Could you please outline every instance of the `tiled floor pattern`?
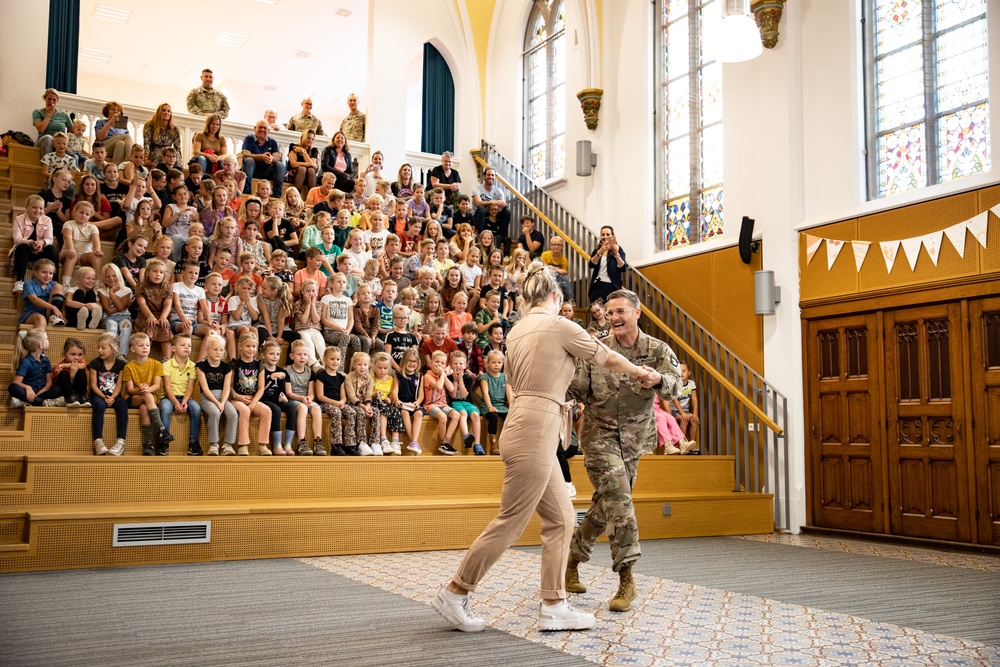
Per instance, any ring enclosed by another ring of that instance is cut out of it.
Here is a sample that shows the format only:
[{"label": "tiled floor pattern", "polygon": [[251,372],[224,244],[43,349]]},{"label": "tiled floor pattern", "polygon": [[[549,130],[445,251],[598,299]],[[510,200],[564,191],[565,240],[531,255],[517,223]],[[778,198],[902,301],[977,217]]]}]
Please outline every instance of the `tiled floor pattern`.
[{"label": "tiled floor pattern", "polygon": [[[818,667],[868,665],[884,667],[1000,665],[1000,648],[836,613],[642,575],[635,576],[640,594],[630,613],[614,614],[605,605],[617,588],[617,577],[607,568],[583,565],[580,575],[590,588],[587,594],[571,596],[573,604],[596,613],[598,624],[592,631],[544,633],[535,630],[539,568],[539,555],[511,550],[502,557],[472,598],[472,610],[494,628],[586,659],[600,665],[682,666],[706,665],[725,667],[757,665],[794,665]],[[305,563],[427,604],[458,565],[464,552],[448,551],[309,558],[301,559]]]},{"label": "tiled floor pattern", "polygon": [[980,554],[968,552],[952,551],[908,545],[898,545],[889,543],[815,535],[766,534],[762,535],[741,536],[736,539],[741,539],[794,546],[827,550],[853,554],[876,556],[901,560],[985,571],[1000,572],[1000,555]]}]

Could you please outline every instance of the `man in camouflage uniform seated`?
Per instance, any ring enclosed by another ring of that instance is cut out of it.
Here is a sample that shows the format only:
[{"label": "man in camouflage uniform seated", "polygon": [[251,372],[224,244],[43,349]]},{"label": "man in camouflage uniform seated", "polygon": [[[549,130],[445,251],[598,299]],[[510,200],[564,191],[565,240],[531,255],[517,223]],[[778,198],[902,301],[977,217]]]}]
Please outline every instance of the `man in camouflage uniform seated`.
[{"label": "man in camouflage uniform seated", "polygon": [[209,69],[204,69],[201,74],[202,86],[192,89],[189,93],[186,100],[187,109],[190,114],[200,116],[206,116],[217,113],[221,119],[226,119],[230,110],[228,100],[223,93],[213,88],[214,73]]},{"label": "man in camouflage uniform seated", "polygon": [[571,543],[566,579],[566,591],[582,593],[587,589],[579,580],[578,564],[590,560],[596,540],[612,525],[609,537],[614,570],[620,577],[619,589],[609,604],[610,611],[627,611],[636,595],[631,569],[641,554],[632,496],[640,456],[653,451],[658,444],[652,403],[656,397],[673,399],[681,389],[679,362],[668,344],[639,331],[640,302],[636,294],[628,290],[618,290],[609,295],[606,306],[612,334],[602,340],[610,349],[623,355],[634,364],[652,368],[660,375],[659,383],[648,389],[626,376],[580,362],[570,389],[571,394],[586,405],[582,438],[585,468],[594,489],[591,506],[575,531]]}]

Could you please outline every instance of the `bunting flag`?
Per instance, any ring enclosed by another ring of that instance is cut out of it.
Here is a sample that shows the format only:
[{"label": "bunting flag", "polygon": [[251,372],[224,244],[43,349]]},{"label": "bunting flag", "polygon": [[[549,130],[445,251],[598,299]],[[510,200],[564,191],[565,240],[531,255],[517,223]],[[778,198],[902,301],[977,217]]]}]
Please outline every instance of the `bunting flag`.
[{"label": "bunting flag", "polygon": [[980,244],[985,248],[987,247],[988,210],[984,212],[967,221],[966,224],[968,229]]},{"label": "bunting flag", "polygon": [[880,242],[880,248],[886,264],[887,273],[891,274],[897,254],[899,249],[900,241],[896,240],[890,241]]},{"label": "bunting flag", "polygon": [[819,247],[824,239],[821,237],[817,237],[807,234],[806,235],[806,244],[807,266],[810,264],[817,252]]},{"label": "bunting flag", "polygon": [[862,265],[871,245],[871,242],[863,241],[851,241],[857,272],[860,272]]},{"label": "bunting flag", "polygon": [[843,247],[845,242],[841,240],[826,239],[827,252],[828,256],[828,270],[831,270],[839,254]]},{"label": "bunting flag", "polygon": [[918,258],[922,242],[922,237],[916,237],[912,238],[904,239],[900,241],[910,266],[912,272],[915,270],[915,266]]},{"label": "bunting flag", "polygon": [[998,204],[993,207],[989,210],[992,212],[998,217],[1000,217],[1000,204]]},{"label": "bunting flag", "polygon": [[927,234],[921,237],[922,243],[934,265],[937,266],[941,248],[941,243],[943,234],[943,230]]},{"label": "bunting flag", "polygon": [[945,235],[955,248],[960,257],[964,258],[965,241],[967,230],[967,224],[963,222],[951,226],[943,230]]}]

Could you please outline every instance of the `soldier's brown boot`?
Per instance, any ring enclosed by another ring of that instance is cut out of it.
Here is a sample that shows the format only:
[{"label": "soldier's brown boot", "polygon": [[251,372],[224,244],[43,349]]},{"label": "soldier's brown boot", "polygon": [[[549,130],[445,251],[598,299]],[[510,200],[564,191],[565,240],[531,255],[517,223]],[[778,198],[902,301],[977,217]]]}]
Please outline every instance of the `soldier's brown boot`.
[{"label": "soldier's brown boot", "polygon": [[500,455],[499,449],[498,442],[498,435],[494,434],[489,434],[488,436],[490,451],[490,455]]},{"label": "soldier's brown boot", "polygon": [[631,564],[622,567],[619,573],[620,582],[618,590],[614,597],[609,601],[609,610],[616,612],[624,612],[629,610],[631,601],[636,598],[636,590],[631,570]]},{"label": "soldier's brown boot", "polygon": [[579,577],[578,568],[579,562],[572,553],[569,554],[565,582],[565,587],[568,592],[575,593],[583,593],[587,592],[586,586],[580,581]]}]

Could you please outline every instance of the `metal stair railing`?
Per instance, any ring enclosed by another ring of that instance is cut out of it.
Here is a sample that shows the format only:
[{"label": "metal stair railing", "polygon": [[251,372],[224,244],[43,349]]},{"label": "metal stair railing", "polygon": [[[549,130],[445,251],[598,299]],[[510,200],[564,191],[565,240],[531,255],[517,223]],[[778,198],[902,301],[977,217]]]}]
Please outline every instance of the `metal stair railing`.
[{"label": "metal stair railing", "polygon": [[[698,389],[701,450],[707,454],[735,456],[735,493],[773,493],[775,528],[790,530],[790,466],[785,428],[788,422],[787,398],[669,298],[638,270],[630,268],[623,275],[623,285],[637,294],[642,304],[643,319],[641,323],[646,332],[668,342],[688,364]],[[479,169],[493,167],[500,183],[509,190],[515,199],[510,202],[512,225],[524,214],[533,215],[546,225],[540,231],[548,238],[557,234],[566,241],[569,270],[577,304],[587,304],[590,250],[600,245],[597,236],[519,168],[484,140],[479,151],[471,151]]]}]

